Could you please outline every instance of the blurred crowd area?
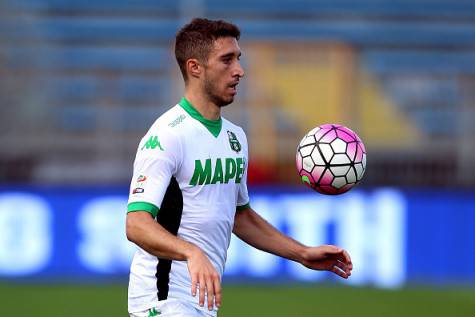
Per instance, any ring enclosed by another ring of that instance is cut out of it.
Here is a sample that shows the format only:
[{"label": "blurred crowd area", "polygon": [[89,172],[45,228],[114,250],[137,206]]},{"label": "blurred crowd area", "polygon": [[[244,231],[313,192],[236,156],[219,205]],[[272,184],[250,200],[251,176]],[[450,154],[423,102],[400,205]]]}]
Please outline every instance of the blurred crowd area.
[{"label": "blurred crowd area", "polygon": [[319,124],[336,123],[346,125],[358,133],[365,143],[368,155],[367,173],[363,182],[364,186],[435,186],[468,188],[475,185],[475,2],[471,0],[282,0],[278,1],[164,0],[159,1],[83,0],[5,0],[0,2],[0,182],[51,184],[126,184],[130,180],[133,161],[139,140],[156,118],[179,100],[183,90],[182,79],[174,59],[173,42],[177,30],[192,18],[198,16],[232,21],[241,28],[242,63],[246,71],[236,102],[225,109],[224,116],[242,126],[248,134],[250,149],[249,182],[253,184],[290,184],[299,182],[294,161],[297,144],[306,132]]}]

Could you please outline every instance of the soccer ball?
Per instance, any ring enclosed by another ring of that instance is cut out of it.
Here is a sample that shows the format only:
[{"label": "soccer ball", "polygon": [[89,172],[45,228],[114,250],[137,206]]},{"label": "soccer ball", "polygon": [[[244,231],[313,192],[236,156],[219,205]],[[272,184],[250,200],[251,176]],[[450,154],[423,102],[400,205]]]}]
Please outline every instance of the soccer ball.
[{"label": "soccer ball", "polygon": [[297,169],[302,181],[309,187],[322,194],[335,195],[347,192],[361,180],[365,171],[366,165],[366,151],[363,143],[356,133],[349,129],[341,125],[333,124],[326,124],[315,128],[308,132],[300,142],[296,154],[296,161]]}]

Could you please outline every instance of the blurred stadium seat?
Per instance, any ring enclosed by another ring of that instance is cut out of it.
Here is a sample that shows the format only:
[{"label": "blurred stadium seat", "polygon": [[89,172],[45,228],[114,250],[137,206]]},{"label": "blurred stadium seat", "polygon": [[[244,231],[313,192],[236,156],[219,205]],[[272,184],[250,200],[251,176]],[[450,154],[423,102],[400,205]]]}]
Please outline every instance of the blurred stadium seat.
[{"label": "blurred stadium seat", "polygon": [[[242,28],[243,63],[248,67],[248,76],[242,85],[237,104],[226,110],[228,116],[248,129],[251,149],[251,181],[289,183],[298,181],[293,169],[293,154],[296,144],[306,130],[326,121],[344,123],[360,133],[368,147],[370,168],[363,184],[368,186],[384,184],[403,185],[474,186],[475,177],[470,164],[475,158],[474,108],[475,74],[475,2],[466,0],[411,1],[363,0],[354,2],[322,0],[279,1],[279,6],[271,0],[228,2],[214,0],[192,1],[117,1],[7,0],[0,3],[0,98],[1,154],[0,171],[10,170],[17,160],[16,173],[0,173],[1,181],[30,181],[42,183],[123,183],[128,181],[133,157],[139,138],[158,115],[179,99],[182,84],[173,56],[172,42],[176,31],[192,14],[229,19]],[[63,168],[71,163],[84,172],[69,174]],[[116,168],[104,169],[103,161],[109,161]],[[261,64],[265,59],[268,67],[255,66],[258,58]],[[256,86],[258,79],[265,82]]]}]

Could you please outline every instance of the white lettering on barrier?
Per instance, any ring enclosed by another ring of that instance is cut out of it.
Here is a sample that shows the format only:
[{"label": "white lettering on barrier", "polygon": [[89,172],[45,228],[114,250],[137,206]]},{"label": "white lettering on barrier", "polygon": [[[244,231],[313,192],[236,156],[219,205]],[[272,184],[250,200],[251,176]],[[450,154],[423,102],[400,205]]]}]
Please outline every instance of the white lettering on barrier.
[{"label": "white lettering on barrier", "polygon": [[373,284],[379,287],[392,288],[402,286],[406,277],[405,240],[406,233],[405,226],[405,215],[406,211],[405,200],[400,193],[394,190],[377,190],[370,196],[365,196],[359,193],[346,196],[338,202],[339,207],[336,211],[337,220],[337,243],[345,247],[350,251],[354,265],[353,276],[346,282],[354,285]]},{"label": "white lettering on barrier", "polygon": [[113,196],[111,197],[103,197],[91,200],[80,210],[78,221],[78,225],[81,237],[78,246],[78,255],[80,260],[83,265],[92,271],[105,274],[120,273],[128,271],[135,249],[134,245],[126,239],[125,230],[125,224],[127,205],[127,199],[122,196]]},{"label": "white lettering on barrier", "polygon": [[47,266],[51,258],[52,250],[51,210],[45,200],[35,195],[22,193],[11,192],[0,194],[0,275],[9,276],[23,276],[33,274],[39,272]]},{"label": "white lettering on barrier", "polygon": [[[309,194],[300,195],[258,196],[252,198],[252,207],[280,230],[287,228],[290,236],[308,245],[321,245],[329,242],[329,225],[335,225],[335,244],[347,249],[351,255],[354,265],[353,273],[347,283],[355,285],[364,285],[373,284],[379,287],[393,288],[401,286],[405,282],[406,272],[405,263],[406,209],[404,196],[395,190],[386,189],[375,191],[369,195],[356,191],[337,197]],[[225,273],[230,275],[244,273],[257,277],[271,277],[276,275],[281,267],[277,258],[247,246],[233,237],[228,253],[228,264]],[[287,262],[288,273],[295,279],[305,281],[318,281],[324,277],[323,273],[311,271],[294,262]]]},{"label": "white lettering on barrier", "polygon": [[[354,264],[353,276],[345,283],[356,285],[371,285],[390,288],[401,286],[406,280],[406,227],[406,203],[402,194],[396,190],[385,189],[366,194],[356,191],[337,197],[329,197],[315,194],[285,195],[257,195],[252,198],[252,207],[272,224],[296,239],[308,245],[318,245],[329,242],[329,225],[335,228],[335,243],[349,250]],[[52,253],[52,211],[45,200],[35,195],[22,193],[2,193],[0,199],[0,275],[9,276],[23,276],[37,273],[48,266]],[[93,198],[79,211],[77,224],[81,236],[77,248],[78,257],[82,265],[95,272],[106,274],[127,272],[135,249],[134,245],[125,239],[125,215],[127,200],[122,196]],[[324,277],[323,273],[311,271],[293,262],[285,262],[274,256],[252,248],[233,236],[229,250],[226,271],[226,275],[235,275],[246,274],[253,277],[270,278],[285,275],[304,281],[319,281]]]}]

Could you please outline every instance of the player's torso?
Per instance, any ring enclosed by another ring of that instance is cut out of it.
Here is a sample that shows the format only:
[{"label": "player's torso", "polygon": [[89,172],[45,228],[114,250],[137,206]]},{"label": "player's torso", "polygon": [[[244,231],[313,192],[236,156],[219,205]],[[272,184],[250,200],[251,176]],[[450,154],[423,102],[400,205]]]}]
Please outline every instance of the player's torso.
[{"label": "player's torso", "polygon": [[[245,175],[247,164],[247,142],[243,130],[223,118],[220,129],[210,127],[194,117],[182,107],[177,105],[159,118],[149,131],[139,146],[138,156],[163,153],[172,149],[177,155],[173,155],[176,167],[168,188],[157,215],[157,220],[160,224],[163,218],[171,219],[175,216],[163,216],[168,212],[179,214],[177,236],[196,245],[204,251],[219,273],[223,273],[237,205],[244,187],[246,198]],[[157,298],[158,279],[164,279],[163,271],[159,272],[160,260],[140,249],[135,255],[131,270],[129,289],[129,310],[148,308]],[[169,276],[167,298],[181,298],[193,302],[198,306],[197,299],[190,296],[191,282],[186,261],[172,261],[171,266],[165,274]],[[178,193],[179,199],[169,199],[168,193],[171,186],[175,186],[174,193]],[[173,146],[162,141],[163,134],[172,135]],[[175,205],[182,205],[179,211]],[[240,201],[244,205],[248,200]],[[169,201],[179,202],[170,204]]]},{"label": "player's torso", "polygon": [[[181,123],[173,127],[179,130],[179,134],[182,145],[182,158],[181,165],[175,176],[183,196],[183,211],[178,236],[186,240],[194,241],[206,238],[210,242],[201,244],[207,254],[219,254],[219,262],[224,263],[227,249],[233,224],[239,187],[247,165],[247,155],[243,138],[240,131],[226,120],[222,120],[222,127],[216,137],[205,125],[189,116],[185,116]],[[221,269],[222,264],[214,263]],[[215,248],[224,248],[224,250],[219,250]]]}]

